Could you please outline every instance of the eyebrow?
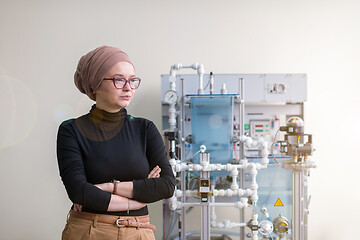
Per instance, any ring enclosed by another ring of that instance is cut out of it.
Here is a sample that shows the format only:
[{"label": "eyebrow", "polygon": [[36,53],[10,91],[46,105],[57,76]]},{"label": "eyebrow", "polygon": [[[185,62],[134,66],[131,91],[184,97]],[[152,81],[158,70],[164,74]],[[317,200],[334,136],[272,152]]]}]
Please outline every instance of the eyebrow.
[{"label": "eyebrow", "polygon": [[[114,77],[119,76],[120,77],[124,77],[124,75],[122,74],[115,74],[111,77]],[[135,77],[135,75],[130,75],[130,77]]]}]

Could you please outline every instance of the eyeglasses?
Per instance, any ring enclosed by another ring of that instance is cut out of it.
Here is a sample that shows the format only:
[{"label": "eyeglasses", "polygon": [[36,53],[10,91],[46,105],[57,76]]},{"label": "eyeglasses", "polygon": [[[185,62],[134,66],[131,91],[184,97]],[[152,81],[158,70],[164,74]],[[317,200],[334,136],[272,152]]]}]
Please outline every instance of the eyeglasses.
[{"label": "eyeglasses", "polygon": [[118,78],[112,77],[114,78],[105,78],[102,80],[112,80],[115,88],[120,89],[124,88],[127,82],[129,84],[130,88],[134,90],[138,88],[140,84],[141,80],[141,79],[136,77],[128,80],[123,78]]}]

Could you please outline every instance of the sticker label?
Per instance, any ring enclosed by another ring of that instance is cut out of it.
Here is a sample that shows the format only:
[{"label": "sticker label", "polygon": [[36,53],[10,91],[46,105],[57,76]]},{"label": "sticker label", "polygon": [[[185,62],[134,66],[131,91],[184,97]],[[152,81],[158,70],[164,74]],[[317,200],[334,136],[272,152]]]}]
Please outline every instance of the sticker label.
[{"label": "sticker label", "polygon": [[200,187],[199,190],[200,193],[208,193],[210,190],[210,188],[208,187]]},{"label": "sticker label", "polygon": [[274,206],[284,206],[281,200],[279,199],[281,198],[278,198],[275,203]]}]

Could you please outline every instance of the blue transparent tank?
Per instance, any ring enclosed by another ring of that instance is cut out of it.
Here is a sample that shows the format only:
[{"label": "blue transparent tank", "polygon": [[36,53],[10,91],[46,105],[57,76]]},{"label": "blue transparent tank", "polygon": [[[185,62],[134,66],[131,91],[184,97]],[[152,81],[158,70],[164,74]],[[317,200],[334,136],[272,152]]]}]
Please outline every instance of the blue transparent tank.
[{"label": "blue transparent tank", "polygon": [[[192,136],[193,144],[193,154],[195,154],[199,149],[201,145],[205,145],[207,149],[206,152],[210,152],[210,163],[216,163],[225,164],[233,162],[233,140],[234,96],[236,95],[188,95],[190,98]],[[225,174],[225,172],[221,173],[217,172],[211,172],[212,177],[213,176]],[[194,163],[199,163],[199,153],[194,158]]]}]

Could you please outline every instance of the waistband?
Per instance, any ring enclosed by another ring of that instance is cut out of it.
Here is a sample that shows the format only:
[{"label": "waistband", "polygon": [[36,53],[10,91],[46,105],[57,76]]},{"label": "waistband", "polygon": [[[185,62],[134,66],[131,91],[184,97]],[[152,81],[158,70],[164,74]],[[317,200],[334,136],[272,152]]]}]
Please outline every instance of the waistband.
[{"label": "waistband", "polygon": [[71,210],[69,213],[69,217],[72,218],[78,218],[83,219],[100,222],[114,225],[115,226],[120,228],[123,227],[147,228],[154,230],[156,230],[155,226],[149,223],[150,219],[148,215],[140,216],[118,216],[102,214],[96,214],[92,213],[75,211]]}]

